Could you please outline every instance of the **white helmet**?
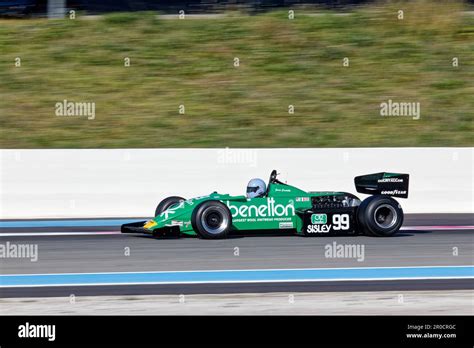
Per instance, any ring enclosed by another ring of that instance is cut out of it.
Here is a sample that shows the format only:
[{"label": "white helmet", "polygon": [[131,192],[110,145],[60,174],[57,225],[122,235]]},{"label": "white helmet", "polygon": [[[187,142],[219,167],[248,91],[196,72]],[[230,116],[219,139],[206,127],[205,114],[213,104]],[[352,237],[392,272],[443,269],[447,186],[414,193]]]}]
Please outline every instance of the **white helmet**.
[{"label": "white helmet", "polygon": [[262,179],[256,178],[250,180],[247,186],[246,194],[248,199],[249,198],[262,197],[266,192],[266,185],[265,183]]}]

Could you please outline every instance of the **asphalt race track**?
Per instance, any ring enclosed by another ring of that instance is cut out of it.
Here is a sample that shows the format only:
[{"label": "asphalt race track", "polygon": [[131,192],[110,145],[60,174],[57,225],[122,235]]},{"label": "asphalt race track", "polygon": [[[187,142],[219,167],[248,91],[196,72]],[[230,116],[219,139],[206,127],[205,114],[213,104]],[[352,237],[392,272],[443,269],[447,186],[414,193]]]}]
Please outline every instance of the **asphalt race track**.
[{"label": "asphalt race track", "polygon": [[[0,243],[38,245],[38,259],[34,262],[25,258],[5,258],[1,260],[0,297],[16,297],[61,296],[69,294],[73,290],[79,295],[210,293],[269,292],[286,291],[357,291],[474,289],[473,247],[474,223],[472,214],[428,215],[407,215],[403,230],[394,238],[352,237],[322,237],[308,238],[292,236],[238,236],[224,240],[202,240],[197,238],[157,239],[146,235],[120,234],[115,220],[92,227],[93,221],[81,220],[75,222],[51,223],[52,227],[42,226],[50,223],[27,222],[23,224],[36,223],[35,227],[17,227],[23,222],[0,221]],[[327,248],[339,245],[355,245],[361,253],[342,258],[327,256]]]}]

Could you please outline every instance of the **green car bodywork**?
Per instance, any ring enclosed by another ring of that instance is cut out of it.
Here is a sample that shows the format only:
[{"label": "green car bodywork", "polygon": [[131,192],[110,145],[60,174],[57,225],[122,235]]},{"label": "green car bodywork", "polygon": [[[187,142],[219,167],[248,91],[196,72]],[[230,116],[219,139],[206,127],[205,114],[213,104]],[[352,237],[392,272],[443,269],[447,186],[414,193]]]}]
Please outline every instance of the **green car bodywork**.
[{"label": "green car bodywork", "polygon": [[303,212],[312,208],[311,197],[319,197],[345,194],[341,192],[307,192],[292,186],[281,183],[269,183],[267,194],[263,197],[248,199],[244,195],[236,196],[214,192],[208,195],[185,200],[173,205],[145,224],[144,228],[150,231],[178,226],[181,234],[190,235],[196,235],[191,222],[193,211],[200,203],[210,200],[218,200],[227,206],[232,216],[232,230],[240,230],[244,231],[253,230],[295,230],[300,234],[303,226]]}]

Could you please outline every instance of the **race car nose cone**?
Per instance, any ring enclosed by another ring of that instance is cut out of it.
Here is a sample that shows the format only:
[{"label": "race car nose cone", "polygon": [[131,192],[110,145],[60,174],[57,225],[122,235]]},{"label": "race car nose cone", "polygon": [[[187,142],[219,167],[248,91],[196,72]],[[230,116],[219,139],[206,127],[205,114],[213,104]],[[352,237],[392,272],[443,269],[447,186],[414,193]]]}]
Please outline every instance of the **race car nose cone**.
[{"label": "race car nose cone", "polygon": [[143,227],[147,229],[149,229],[157,225],[157,223],[153,220],[149,220]]}]

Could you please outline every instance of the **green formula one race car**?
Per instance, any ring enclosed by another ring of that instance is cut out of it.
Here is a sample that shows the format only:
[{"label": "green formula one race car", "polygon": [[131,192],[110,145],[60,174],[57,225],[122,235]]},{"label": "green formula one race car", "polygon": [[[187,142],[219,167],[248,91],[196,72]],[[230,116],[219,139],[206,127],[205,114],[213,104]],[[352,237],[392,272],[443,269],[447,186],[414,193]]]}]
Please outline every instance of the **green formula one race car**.
[{"label": "green formula one race car", "polygon": [[277,180],[277,172],[273,169],[267,186],[262,179],[253,179],[249,182],[246,195],[234,196],[215,192],[208,195],[190,199],[174,196],[162,200],[158,205],[153,219],[122,225],[121,233],[147,233],[156,236],[177,236],[190,235],[208,239],[217,239],[224,238],[231,234],[256,234],[268,231],[284,234],[291,232],[297,235],[306,236],[351,235],[363,234],[376,237],[392,236],[398,232],[403,222],[403,211],[400,205],[393,197],[407,198],[409,175],[383,172],[355,177],[356,191],[372,195],[362,201],[354,195],[346,192],[307,192]]}]

